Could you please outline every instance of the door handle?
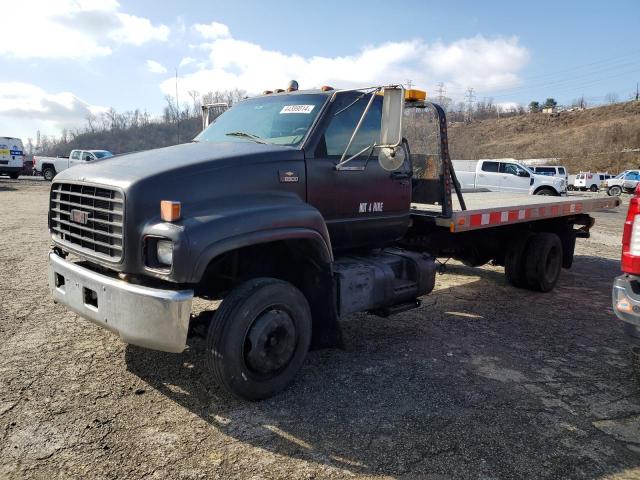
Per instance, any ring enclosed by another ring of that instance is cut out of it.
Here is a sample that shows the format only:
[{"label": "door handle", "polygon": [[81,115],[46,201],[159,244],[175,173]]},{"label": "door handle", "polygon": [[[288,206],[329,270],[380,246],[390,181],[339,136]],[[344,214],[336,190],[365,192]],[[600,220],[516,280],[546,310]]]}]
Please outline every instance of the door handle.
[{"label": "door handle", "polygon": [[485,177],[485,175],[483,174],[478,174],[479,177]]}]

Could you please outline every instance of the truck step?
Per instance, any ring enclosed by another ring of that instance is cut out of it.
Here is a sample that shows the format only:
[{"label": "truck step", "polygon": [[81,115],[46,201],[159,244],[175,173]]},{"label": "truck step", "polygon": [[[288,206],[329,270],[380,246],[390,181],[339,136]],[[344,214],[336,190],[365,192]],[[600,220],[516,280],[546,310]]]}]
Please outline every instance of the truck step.
[{"label": "truck step", "polygon": [[421,305],[421,300],[415,299],[411,301],[398,304],[392,306],[370,311],[369,313],[373,314],[377,316],[385,318],[395,314],[410,310],[417,308]]}]

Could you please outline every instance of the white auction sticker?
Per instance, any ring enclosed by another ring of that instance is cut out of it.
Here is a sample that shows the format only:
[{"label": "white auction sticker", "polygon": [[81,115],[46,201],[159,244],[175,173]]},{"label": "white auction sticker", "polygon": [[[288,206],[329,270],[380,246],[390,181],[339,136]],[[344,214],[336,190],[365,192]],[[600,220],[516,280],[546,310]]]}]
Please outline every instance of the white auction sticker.
[{"label": "white auction sticker", "polygon": [[307,114],[311,113],[315,106],[316,105],[285,105],[280,112],[280,114],[295,113],[300,113]]}]

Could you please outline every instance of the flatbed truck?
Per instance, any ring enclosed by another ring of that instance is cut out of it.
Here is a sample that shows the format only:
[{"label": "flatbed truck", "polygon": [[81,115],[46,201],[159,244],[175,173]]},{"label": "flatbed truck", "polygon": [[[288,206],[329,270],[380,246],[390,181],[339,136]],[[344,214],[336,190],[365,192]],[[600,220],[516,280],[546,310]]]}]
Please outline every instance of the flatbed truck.
[{"label": "flatbed truck", "polygon": [[[388,316],[420,306],[420,298],[434,289],[438,257],[456,258],[468,265],[503,264],[508,282],[517,287],[545,292],[554,288],[562,269],[571,267],[576,238],[588,237],[593,221],[588,212],[619,206],[619,198],[551,197],[462,191],[449,156],[444,109],[426,100],[424,92],[392,85],[339,91],[329,87],[303,91],[292,88],[247,99],[226,110],[191,143],[125,155],[63,171],[52,181],[48,224],[54,246],[49,255],[49,281],[52,298],[87,319],[118,334],[126,343],[179,354],[186,346],[193,297],[222,300],[208,327],[206,356],[211,377],[235,396],[250,400],[266,399],[286,387],[298,372],[309,349],[341,346],[340,320],[356,311]],[[421,141],[428,137],[430,146],[418,152]],[[417,124],[424,126],[426,133],[415,136]]]}]

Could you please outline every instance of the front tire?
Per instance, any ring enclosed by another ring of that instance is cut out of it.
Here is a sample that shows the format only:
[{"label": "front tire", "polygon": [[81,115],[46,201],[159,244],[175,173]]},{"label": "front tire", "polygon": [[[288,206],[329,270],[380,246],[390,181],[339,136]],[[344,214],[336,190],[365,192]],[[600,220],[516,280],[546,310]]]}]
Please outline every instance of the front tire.
[{"label": "front tire", "polygon": [[599,189],[597,185],[593,185],[590,187],[590,191],[595,193],[599,191]]},{"label": "front tire", "polygon": [[536,193],[535,191],[535,195],[548,196],[556,196],[558,195],[553,189],[544,187],[546,188],[544,188],[539,189]]},{"label": "front tire", "polygon": [[312,319],[309,305],[304,295],[290,283],[272,278],[258,278],[246,282],[235,289],[226,297],[212,319],[207,336],[207,362],[214,379],[231,393],[242,399],[254,401],[270,397],[287,387],[301,368],[309,348],[312,330]]},{"label": "front tire", "polygon": [[620,196],[622,192],[622,188],[619,186],[614,185],[607,190],[607,194],[610,196]]},{"label": "front tire", "polygon": [[551,233],[543,232],[535,235],[530,241],[526,251],[525,268],[525,274],[528,285],[530,289],[542,292],[547,292],[553,289],[559,277],[562,266],[563,253],[561,241],[557,234]]},{"label": "front tire", "polygon": [[45,167],[42,172],[43,176],[46,181],[52,181],[55,176],[56,172],[55,171],[52,167]]}]

